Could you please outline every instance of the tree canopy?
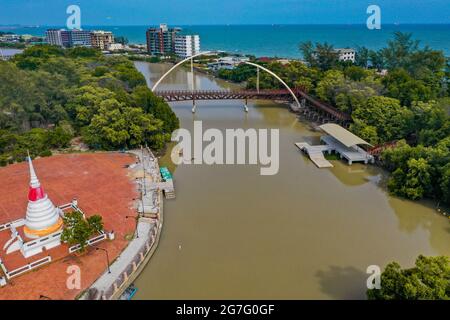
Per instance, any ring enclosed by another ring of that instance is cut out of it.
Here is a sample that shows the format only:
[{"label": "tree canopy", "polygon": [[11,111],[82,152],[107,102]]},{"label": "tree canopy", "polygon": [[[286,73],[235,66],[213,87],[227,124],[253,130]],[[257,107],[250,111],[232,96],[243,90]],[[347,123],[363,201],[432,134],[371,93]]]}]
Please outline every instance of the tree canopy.
[{"label": "tree canopy", "polygon": [[147,86],[144,76],[136,70],[132,62],[123,57],[106,57],[95,49],[80,47],[65,50],[49,45],[37,45],[28,48],[9,62],[0,62],[0,131],[2,135],[0,139],[0,165],[25,160],[27,148],[33,156],[52,154],[50,149],[67,148],[73,136],[82,136],[83,140],[92,148],[109,150],[136,147],[145,144],[159,150],[169,141],[171,133],[179,127],[179,121],[167,103],[155,96]]},{"label": "tree canopy", "polygon": [[450,299],[450,265],[448,257],[443,256],[433,257],[427,257],[420,255],[417,259],[413,268],[406,269],[402,269],[398,263],[394,262],[387,265],[381,276],[381,289],[371,289],[367,291],[367,295],[370,300],[446,300]]}]

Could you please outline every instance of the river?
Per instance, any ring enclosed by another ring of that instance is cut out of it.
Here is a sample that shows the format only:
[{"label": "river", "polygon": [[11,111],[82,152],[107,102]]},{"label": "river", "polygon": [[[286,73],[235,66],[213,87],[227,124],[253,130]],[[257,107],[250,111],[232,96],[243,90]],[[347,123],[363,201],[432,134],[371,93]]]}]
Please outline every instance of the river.
[{"label": "river", "polygon": [[[333,161],[334,169],[319,169],[294,146],[295,142],[309,141],[317,142],[319,134],[300,121],[283,105],[267,102],[253,101],[249,103],[249,114],[243,112],[243,101],[200,101],[195,115],[191,113],[191,102],[171,103],[184,128],[193,129],[193,120],[203,120],[203,128],[278,128],[280,132],[280,171],[275,176],[261,176],[257,165],[181,165],[175,168],[174,177],[177,199],[165,201],[164,215],[165,219],[159,248],[135,283],[138,288],[136,299],[365,299],[367,267],[374,264],[383,268],[390,261],[397,261],[404,267],[411,267],[418,255],[450,255],[450,227],[448,219],[436,213],[430,203],[409,201],[390,196],[385,189],[387,174],[378,167],[357,164],[350,166],[341,161]],[[180,68],[162,82],[160,89],[189,89],[191,76],[188,71]],[[171,66],[136,62],[136,66],[145,76],[149,84],[153,83]],[[228,88],[233,85],[198,73],[195,78],[196,88],[209,89]],[[161,160],[167,162],[169,157]]]}]

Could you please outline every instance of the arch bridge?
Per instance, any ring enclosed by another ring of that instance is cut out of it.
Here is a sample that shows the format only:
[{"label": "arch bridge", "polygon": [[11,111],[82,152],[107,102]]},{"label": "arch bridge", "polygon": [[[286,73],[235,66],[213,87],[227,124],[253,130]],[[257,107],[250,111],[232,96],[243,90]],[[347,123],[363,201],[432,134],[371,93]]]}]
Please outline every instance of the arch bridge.
[{"label": "arch bridge", "polygon": [[[277,100],[286,101],[291,103],[291,109],[295,112],[303,114],[307,118],[324,123],[329,122],[337,122],[343,125],[347,125],[351,120],[351,116],[339,110],[312,97],[300,88],[291,89],[280,77],[270,70],[257,64],[250,62],[242,62],[255,67],[257,72],[257,83],[256,90],[196,90],[195,86],[193,61],[197,57],[204,55],[217,53],[213,51],[209,51],[200,53],[185,59],[176,64],[161,77],[153,86],[152,91],[167,102],[188,101],[193,101],[192,113],[196,112],[196,101],[201,100],[245,100],[244,110],[248,112],[248,99],[263,100]],[[191,66],[192,86],[191,90],[156,90],[162,81],[173,71],[180,66],[190,60]],[[260,74],[260,69],[274,76],[286,88],[275,90],[260,90],[259,86]]]}]

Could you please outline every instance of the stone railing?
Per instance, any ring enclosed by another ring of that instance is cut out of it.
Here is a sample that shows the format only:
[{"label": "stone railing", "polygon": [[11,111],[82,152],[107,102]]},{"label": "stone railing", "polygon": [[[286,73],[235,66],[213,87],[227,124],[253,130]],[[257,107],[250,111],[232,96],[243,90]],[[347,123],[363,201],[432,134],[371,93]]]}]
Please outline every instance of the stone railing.
[{"label": "stone railing", "polygon": [[50,263],[52,260],[50,256],[48,256],[43,258],[36,261],[34,261],[28,264],[13,270],[9,271],[6,268],[1,259],[0,260],[0,266],[7,279],[10,279],[17,276],[48,263]]},{"label": "stone railing", "polygon": [[110,300],[122,287],[128,283],[129,278],[141,265],[145,260],[146,255],[151,251],[156,242],[157,237],[158,233],[159,223],[155,223],[150,230],[149,240],[144,244],[142,246],[136,255],[131,259],[129,264],[124,269],[111,286],[102,292],[92,292],[88,294],[92,299],[101,300]]}]

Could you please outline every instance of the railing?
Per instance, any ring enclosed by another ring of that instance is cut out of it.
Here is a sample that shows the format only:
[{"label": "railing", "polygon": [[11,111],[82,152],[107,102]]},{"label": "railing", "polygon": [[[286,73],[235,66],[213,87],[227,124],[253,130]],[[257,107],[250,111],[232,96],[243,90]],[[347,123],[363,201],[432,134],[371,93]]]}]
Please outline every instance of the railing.
[{"label": "railing", "polygon": [[[291,101],[292,97],[289,91],[284,89],[275,89],[271,90],[193,90],[163,90],[154,92],[156,95],[163,98],[167,101],[172,102],[170,101],[197,100],[210,100],[233,99],[244,99],[248,98],[263,99],[268,99],[273,100],[283,98]],[[304,98],[307,101],[315,108],[340,120],[347,121],[351,121],[351,116],[326,103],[320,101],[307,94],[305,91],[299,88],[292,89],[296,96]]]},{"label": "railing", "polygon": [[126,283],[128,279],[141,265],[144,261],[146,256],[152,249],[156,241],[159,225],[157,222],[150,231],[150,239],[142,245],[138,253],[134,256],[130,262],[124,269],[113,283],[113,284],[103,291],[98,293],[97,298],[103,300],[107,300],[111,299],[116,292]]},{"label": "railing", "polygon": [[10,279],[17,276],[48,263],[50,263],[52,260],[50,256],[47,256],[47,257],[34,261],[28,264],[10,271],[7,270],[1,259],[0,260],[0,266],[7,279]]},{"label": "railing", "polygon": [[4,231],[5,230],[11,228],[11,226],[21,226],[25,224],[25,219],[19,219],[14,221],[13,221],[0,225],[0,232]]},{"label": "railing", "polygon": [[[103,231],[101,231],[101,234],[88,240],[87,243],[88,246],[91,246],[106,239],[107,237],[106,233]],[[77,251],[81,249],[81,247],[78,243],[78,245],[75,245],[69,248],[69,252],[72,253]]]},{"label": "railing", "polygon": [[393,141],[378,145],[369,150],[368,153],[373,156],[380,156],[382,152],[386,150],[386,149],[395,148],[397,145],[398,141]]}]

